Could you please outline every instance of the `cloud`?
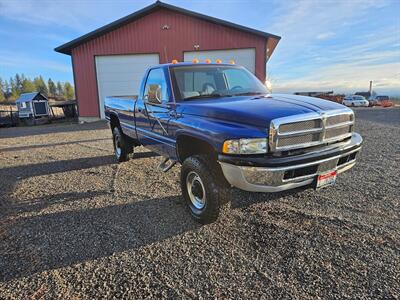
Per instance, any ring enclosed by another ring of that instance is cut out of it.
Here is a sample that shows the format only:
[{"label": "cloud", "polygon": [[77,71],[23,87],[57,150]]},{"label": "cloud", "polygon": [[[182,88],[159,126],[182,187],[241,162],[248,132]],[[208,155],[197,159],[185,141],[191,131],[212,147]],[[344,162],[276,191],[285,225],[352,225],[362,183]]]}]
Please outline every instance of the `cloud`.
[{"label": "cloud", "polygon": [[[359,0],[345,1],[325,1],[301,0],[282,3],[278,14],[267,29],[282,35],[282,39],[268,65],[269,76],[273,81],[275,91],[288,92],[314,90],[334,90],[338,92],[353,92],[367,89],[369,80],[373,80],[377,88],[390,90],[400,93],[400,56],[399,41],[400,33],[397,20],[389,12],[395,11],[394,7],[399,7],[398,2],[384,1],[363,1]],[[387,13],[382,13],[385,8]]]},{"label": "cloud", "polygon": [[342,34],[346,34],[353,29],[355,25],[364,22],[366,17],[370,17],[371,11],[379,7],[386,5],[386,1],[368,1],[362,0],[340,1],[325,1],[307,0],[289,1],[281,1],[276,10],[280,12],[276,17],[269,21],[267,27],[268,31],[276,33],[282,36],[278,50],[272,58],[277,57],[282,59],[292,57],[298,54],[299,49],[312,54],[320,49],[318,47],[315,42],[316,39],[323,40],[329,38],[336,37]]},{"label": "cloud", "polygon": [[352,65],[350,69],[348,64],[338,64],[316,70],[316,72],[303,78],[280,81],[274,84],[274,92],[294,92],[314,90],[315,91],[322,91],[333,90],[339,93],[353,93],[357,91],[368,91],[369,81],[373,80],[375,89],[382,91],[390,91],[393,93],[398,93],[400,88],[400,62],[375,65]]},{"label": "cloud", "polygon": [[335,33],[333,32],[323,32],[325,33],[321,33],[316,36],[317,39],[321,40],[325,40],[335,36]]},{"label": "cloud", "polygon": [[24,53],[4,52],[0,52],[0,61],[2,67],[8,67],[21,68],[22,65],[26,70],[31,69],[36,69],[40,70],[44,68],[60,72],[67,73],[71,73],[72,70],[71,65],[59,63],[49,59],[41,59],[37,57],[33,57]]},{"label": "cloud", "polygon": [[52,27],[63,30],[67,29],[71,29],[77,33],[77,35],[84,34],[127,15],[154,2],[154,0],[136,0],[132,1],[122,0],[101,0],[103,1],[90,0],[0,0],[0,17],[10,20],[18,22],[46,28],[52,30]]},{"label": "cloud", "polygon": [[54,42],[59,43],[65,42],[65,38],[64,36],[53,33],[45,32],[30,32],[18,30],[10,29],[7,30],[3,28],[0,28],[0,36],[7,37],[7,39],[14,38],[20,40],[28,40],[26,39],[32,40],[36,39],[37,40],[46,40]]},{"label": "cloud", "polygon": [[[127,14],[126,9],[129,6],[127,1],[72,1],[60,0],[56,1],[52,0],[18,0],[16,1],[0,0],[0,17],[18,22],[31,24],[37,26],[56,26],[61,28],[64,27],[72,29],[79,33],[85,33],[101,25],[103,25]],[[142,5],[144,1],[135,1],[132,6],[132,11]]]},{"label": "cloud", "polygon": [[370,16],[372,10],[388,5],[388,1],[383,0],[373,1],[358,0],[344,1],[329,1],[307,0],[288,0],[278,2],[280,6],[276,7],[276,13],[274,19],[268,21],[268,29],[273,32],[278,32],[285,36],[296,37],[300,40],[306,38],[306,39],[315,37],[317,34],[327,32],[329,33],[337,31],[344,27],[353,25],[363,21],[362,16]]},{"label": "cloud", "polygon": [[33,25],[43,25],[41,26],[50,25],[65,26],[79,30],[83,28],[82,16],[83,18],[83,12],[76,9],[75,1],[69,1],[67,6],[67,2],[61,1],[42,1],[40,0],[36,1],[30,0],[8,1],[0,1],[0,16],[4,18]]}]

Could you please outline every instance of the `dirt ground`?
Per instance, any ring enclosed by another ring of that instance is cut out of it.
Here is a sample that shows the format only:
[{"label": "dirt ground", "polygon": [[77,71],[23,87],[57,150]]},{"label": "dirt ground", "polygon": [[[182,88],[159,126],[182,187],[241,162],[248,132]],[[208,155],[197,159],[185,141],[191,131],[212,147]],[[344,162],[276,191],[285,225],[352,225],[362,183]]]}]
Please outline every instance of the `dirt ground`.
[{"label": "dirt ground", "polygon": [[134,159],[122,164],[115,164],[110,133],[105,123],[48,125],[43,126],[0,129],[0,299],[23,299],[55,298],[70,299],[117,298],[162,298],[325,299],[341,298],[399,299],[400,291],[400,108],[356,109],[356,130],[364,136],[365,144],[357,164],[352,171],[340,175],[336,187],[317,191],[307,189],[275,194],[254,194],[235,190],[231,205],[214,224],[201,226],[192,220],[182,204],[178,165],[165,174],[155,170],[161,158],[143,148],[139,148]]}]

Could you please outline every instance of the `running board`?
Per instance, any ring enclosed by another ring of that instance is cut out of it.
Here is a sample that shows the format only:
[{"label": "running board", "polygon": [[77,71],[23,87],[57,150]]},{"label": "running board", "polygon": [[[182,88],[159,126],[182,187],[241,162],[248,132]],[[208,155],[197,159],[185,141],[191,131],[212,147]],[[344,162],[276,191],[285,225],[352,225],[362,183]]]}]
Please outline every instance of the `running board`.
[{"label": "running board", "polygon": [[162,172],[166,172],[170,170],[170,169],[178,162],[174,160],[170,160],[170,158],[166,158],[158,165],[158,169],[162,171]]}]

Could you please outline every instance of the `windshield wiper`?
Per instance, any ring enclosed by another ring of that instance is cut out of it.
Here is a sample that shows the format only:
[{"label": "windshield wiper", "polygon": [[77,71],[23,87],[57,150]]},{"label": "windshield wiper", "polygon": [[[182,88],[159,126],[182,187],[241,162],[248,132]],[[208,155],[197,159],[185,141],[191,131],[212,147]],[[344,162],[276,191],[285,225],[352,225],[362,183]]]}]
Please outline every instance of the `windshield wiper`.
[{"label": "windshield wiper", "polygon": [[263,95],[267,93],[259,92],[242,92],[244,93],[231,94],[231,96],[246,96],[259,95]]},{"label": "windshield wiper", "polygon": [[185,101],[188,100],[198,99],[211,98],[227,97],[229,97],[232,95],[225,95],[217,93],[212,93],[214,94],[199,95],[193,96],[186,98],[184,98]]}]

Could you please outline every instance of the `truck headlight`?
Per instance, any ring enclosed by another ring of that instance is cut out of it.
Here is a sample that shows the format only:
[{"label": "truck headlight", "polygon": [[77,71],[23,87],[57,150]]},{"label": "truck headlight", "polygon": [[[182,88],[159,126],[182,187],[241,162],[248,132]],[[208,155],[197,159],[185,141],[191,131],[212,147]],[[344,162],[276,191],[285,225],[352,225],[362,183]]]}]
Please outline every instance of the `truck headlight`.
[{"label": "truck headlight", "polygon": [[226,154],[260,154],[267,153],[267,138],[251,138],[249,139],[245,139],[227,140],[224,142],[222,152]]}]

